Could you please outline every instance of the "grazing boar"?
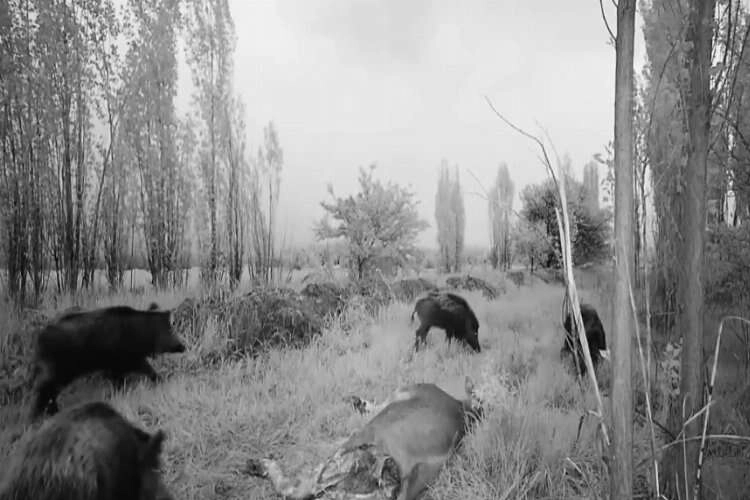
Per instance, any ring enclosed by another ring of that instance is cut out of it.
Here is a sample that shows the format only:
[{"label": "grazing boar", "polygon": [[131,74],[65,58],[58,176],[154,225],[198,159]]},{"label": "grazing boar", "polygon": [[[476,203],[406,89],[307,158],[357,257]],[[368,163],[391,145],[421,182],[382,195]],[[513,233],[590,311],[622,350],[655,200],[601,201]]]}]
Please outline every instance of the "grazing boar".
[{"label": "grazing boar", "polygon": [[[608,353],[606,345],[606,338],[604,328],[596,310],[591,304],[580,304],[580,310],[590,354],[595,370],[601,360],[607,357]],[[566,333],[565,339],[561,351],[561,355],[565,355],[573,352],[573,346],[575,346],[575,358],[577,358],[578,372],[583,377],[587,372],[580,340],[578,336],[573,334],[572,324],[573,318],[569,312],[565,317],[564,326]]]},{"label": "grazing boar", "polygon": [[165,436],[162,430],[150,434],[136,427],[106,402],[96,401],[69,408],[55,415],[25,437],[8,459],[0,486],[0,500],[172,500],[172,496],[163,483],[160,471],[161,452]]},{"label": "grazing boar", "polygon": [[48,323],[37,335],[34,370],[36,377],[32,419],[45,412],[52,415],[58,411],[57,396],[64,387],[79,377],[98,371],[104,371],[107,377],[119,384],[129,372],[142,373],[155,383],[159,378],[146,358],[157,354],[185,352],[185,346],[172,331],[169,311],[157,310],[158,306],[152,303],[148,310],[139,310],[126,306],[107,307],[89,311],[76,311],[66,313]]},{"label": "grazing boar", "polygon": [[415,312],[420,320],[420,325],[416,331],[415,350],[419,350],[419,345],[426,342],[426,337],[429,330],[432,326],[444,329],[449,343],[455,338],[459,339],[476,352],[481,352],[478,337],[479,324],[475,314],[465,299],[457,294],[441,291],[433,291],[419,299],[416,303],[410,319],[413,323]]},{"label": "grazing boar", "polygon": [[267,478],[271,481],[277,494],[290,499],[322,498],[342,500],[367,499],[389,499],[412,500],[417,498],[433,484],[443,467],[451,457],[464,436],[482,416],[482,411],[474,396],[473,382],[466,376],[466,400],[457,400],[434,384],[424,383],[414,384],[398,389],[381,405],[376,409],[377,413],[364,427],[350,436],[329,459],[308,474],[295,477],[286,476],[277,461],[268,458],[248,460],[247,472],[256,476]]}]

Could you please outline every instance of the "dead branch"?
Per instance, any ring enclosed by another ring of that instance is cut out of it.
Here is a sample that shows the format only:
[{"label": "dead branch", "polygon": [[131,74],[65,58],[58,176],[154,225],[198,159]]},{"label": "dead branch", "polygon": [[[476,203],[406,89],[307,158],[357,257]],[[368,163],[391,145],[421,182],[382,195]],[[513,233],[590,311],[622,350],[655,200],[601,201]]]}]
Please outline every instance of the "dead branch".
[{"label": "dead branch", "polygon": [[475,191],[467,191],[467,194],[476,196],[486,201],[488,201],[486,196],[482,193]]},{"label": "dead branch", "polygon": [[659,469],[656,451],[656,442],[654,428],[654,422],[650,398],[651,394],[650,378],[648,372],[650,368],[650,364],[646,365],[646,360],[644,356],[638,320],[636,312],[637,312],[632,285],[630,278],[631,274],[628,272],[628,289],[631,308],[634,318],[635,335],[637,340],[638,346],[639,357],[642,373],[642,377],[644,382],[645,396],[646,414],[649,425],[650,435],[650,443],[652,455],[654,472],[654,482],[656,490],[656,497],[660,499],[659,482]]},{"label": "dead branch", "polygon": [[[603,0],[599,0],[600,10],[603,21],[608,32],[610,37],[609,41],[613,44],[617,43],[616,42],[616,37],[613,32],[607,20],[603,5]],[[617,5],[614,1],[612,2],[617,9]]]},{"label": "dead branch", "polygon": [[474,192],[470,193],[471,194],[475,194],[478,196],[482,197],[486,200],[490,199],[489,198],[489,194],[487,190],[484,186],[483,184],[473,172],[471,169],[464,167],[464,171],[465,169],[472,177],[476,182],[483,192],[483,194]]},{"label": "dead branch", "polygon": [[[485,95],[485,100],[496,115],[505,123],[517,132],[535,142],[540,148],[544,161],[544,165],[552,178],[558,191],[562,215],[556,210],[560,235],[562,259],[565,267],[566,285],[566,290],[570,298],[577,331],[582,348],[584,360],[588,371],[597,403],[599,422],[605,449],[609,448],[610,441],[604,420],[603,404],[591,358],[585,332],[573,273],[572,260],[572,249],[569,236],[570,232],[570,226],[567,208],[567,200],[565,186],[565,173],[560,171],[560,182],[556,176],[544,144],[539,138],[525,131],[508,120],[496,109],[489,98]],[[558,169],[562,169],[558,158]]]},{"label": "dead branch", "polygon": [[[544,134],[554,154],[556,163],[560,169],[562,165],[562,162],[558,151],[549,133],[548,129],[536,120],[535,121],[537,126]],[[560,175],[565,175],[564,170]]]},{"label": "dead branch", "polygon": [[494,106],[490,99],[485,95],[485,100],[497,116],[510,127],[522,135],[535,142],[540,148],[544,159],[543,163],[547,169],[555,184],[559,188],[556,176],[554,170],[553,170],[546,150],[541,140],[518,127],[505,118]]}]

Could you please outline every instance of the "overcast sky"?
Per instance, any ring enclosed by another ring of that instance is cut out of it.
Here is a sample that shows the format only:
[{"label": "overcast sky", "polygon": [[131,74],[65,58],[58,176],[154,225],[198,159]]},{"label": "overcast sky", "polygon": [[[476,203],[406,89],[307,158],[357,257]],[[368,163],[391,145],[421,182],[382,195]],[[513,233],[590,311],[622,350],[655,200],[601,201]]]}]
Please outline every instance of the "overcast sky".
[{"label": "overcast sky", "polygon": [[[330,181],[337,195],[351,194],[357,187],[358,167],[376,163],[378,177],[412,187],[420,201],[420,213],[432,226],[419,237],[422,245],[435,246],[434,198],[437,186],[437,170],[442,157],[459,166],[466,196],[466,245],[488,245],[487,202],[470,193],[481,189],[467,171],[472,170],[487,188],[493,183],[499,162],[507,162],[518,193],[525,184],[542,181],[546,174],[531,143],[502,124],[483,100],[486,94],[510,120],[535,133],[539,122],[547,129],[560,153],[569,152],[577,176],[594,153],[602,152],[613,133],[615,50],[610,45],[597,0],[475,0],[464,2],[441,0],[229,0],[238,36],[235,60],[235,84],[246,105],[250,148],[257,150],[265,123],[275,121],[285,157],[281,189],[280,222],[288,244],[301,245],[312,240],[311,224],[323,214],[318,202],[327,197],[326,186]],[[637,13],[635,69],[640,74],[644,59],[640,17]],[[616,24],[614,6],[608,0],[604,4],[613,30]]]}]

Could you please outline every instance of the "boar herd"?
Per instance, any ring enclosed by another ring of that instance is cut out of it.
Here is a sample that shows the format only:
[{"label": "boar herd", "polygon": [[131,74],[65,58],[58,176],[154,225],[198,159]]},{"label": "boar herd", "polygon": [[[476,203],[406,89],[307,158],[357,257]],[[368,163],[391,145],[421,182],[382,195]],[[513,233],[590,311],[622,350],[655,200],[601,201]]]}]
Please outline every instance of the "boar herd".
[{"label": "boar herd", "polygon": [[[61,390],[78,378],[98,371],[118,386],[131,374],[139,374],[156,383],[161,379],[147,359],[160,354],[185,352],[186,347],[172,329],[171,312],[152,304],[144,311],[121,305],[87,311],[72,308],[52,320],[38,332],[33,360],[34,386],[30,414],[33,422],[49,416],[37,429],[23,437],[0,474],[0,500],[36,499],[41,500],[169,500],[174,498],[162,482],[160,470],[162,446],[166,435],[161,429],[151,434],[135,426],[109,404],[98,400],[59,410],[57,399]],[[363,429],[352,434],[337,450],[335,454],[303,480],[286,477],[277,461],[267,458],[249,460],[247,473],[271,480],[276,493],[287,498],[381,498],[416,499],[430,486],[465,434],[482,415],[482,402],[475,397],[472,380],[466,378],[466,399],[455,399],[433,384],[413,384],[396,390]],[[454,293],[434,289],[417,300],[410,318],[419,317],[414,349],[425,343],[430,327],[444,329],[448,342],[456,339],[479,354],[479,321],[466,299]],[[585,304],[580,308],[592,359],[596,367],[606,349],[604,330],[595,308]],[[563,325],[567,333],[561,353],[582,352],[568,313]],[[365,413],[363,401],[357,398],[356,408]],[[579,373],[585,373],[585,366],[578,362]]]},{"label": "boar herd", "polygon": [[185,346],[172,331],[170,311],[161,311],[155,303],[146,310],[138,310],[124,305],[87,311],[72,308],[51,321],[36,336],[33,376],[35,381],[31,417],[35,421],[46,415],[51,417],[42,423],[36,431],[26,435],[11,457],[0,482],[0,500],[34,499],[39,500],[169,500],[173,498],[162,481],[160,470],[162,444],[166,436],[161,429],[151,434],[133,425],[109,404],[101,401],[90,402],[59,411],[57,397],[60,391],[77,378],[99,371],[119,386],[130,373],[142,374],[155,383],[160,378],[146,358],[159,354],[185,352]]}]

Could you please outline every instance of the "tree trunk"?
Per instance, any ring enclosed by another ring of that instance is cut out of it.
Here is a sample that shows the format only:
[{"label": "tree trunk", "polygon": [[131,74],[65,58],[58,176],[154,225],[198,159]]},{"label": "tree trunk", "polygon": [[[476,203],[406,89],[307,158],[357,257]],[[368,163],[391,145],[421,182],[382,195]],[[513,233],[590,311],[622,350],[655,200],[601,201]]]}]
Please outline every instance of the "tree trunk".
[{"label": "tree trunk", "polygon": [[[689,87],[684,98],[689,140],[687,165],[685,177],[685,198],[680,227],[680,231],[683,239],[679,254],[682,264],[677,286],[678,307],[677,316],[677,328],[683,335],[683,345],[681,363],[680,397],[672,406],[670,413],[670,426],[675,435],[683,429],[683,422],[703,407],[703,334],[704,288],[703,269],[705,233],[707,166],[710,120],[710,58],[712,41],[715,0],[690,0],[689,24],[686,36],[690,46],[687,59],[689,82]],[[666,491],[669,496],[687,499],[701,498],[698,462],[700,441],[690,441],[682,445],[673,447],[667,459],[672,468],[664,476],[667,483]],[[701,435],[702,419],[698,418],[684,428],[687,439]]]},{"label": "tree trunk", "polygon": [[641,188],[640,175],[634,175],[633,184],[633,237],[634,241],[633,246],[633,287],[638,290],[643,286],[641,268],[642,243],[641,239],[641,215],[644,208],[640,203],[641,197]]},{"label": "tree trunk", "polygon": [[455,223],[456,230],[454,235],[455,239],[454,272],[459,272],[460,268],[460,236],[458,231],[459,225],[459,218],[455,211],[455,207],[453,207],[454,211],[454,215]]},{"label": "tree trunk", "polygon": [[[212,92],[211,96],[210,121],[209,125],[210,131],[211,150],[209,182],[209,210],[210,232],[210,255],[209,260],[210,282],[212,287],[215,283],[217,278],[218,256],[217,212],[216,214],[217,196],[216,175],[217,165],[216,153],[215,106],[214,97]],[[211,52],[210,69],[211,67],[211,80],[213,83],[213,52]]]},{"label": "tree trunk", "polygon": [[629,292],[633,274],[630,265],[633,261],[634,249],[633,226],[634,209],[633,152],[633,73],[635,0],[619,0],[617,11],[615,114],[614,146],[615,152],[615,258],[614,280],[615,284],[613,311],[611,400],[612,404],[612,429],[610,489],[610,499],[632,499],[632,448],[633,412],[631,378],[631,335],[633,323],[633,314],[630,307]]}]

